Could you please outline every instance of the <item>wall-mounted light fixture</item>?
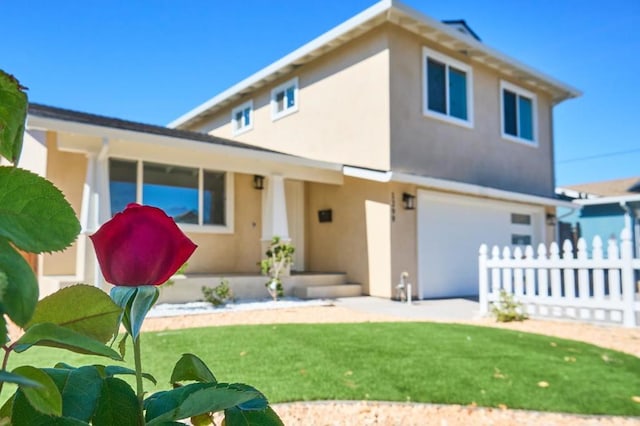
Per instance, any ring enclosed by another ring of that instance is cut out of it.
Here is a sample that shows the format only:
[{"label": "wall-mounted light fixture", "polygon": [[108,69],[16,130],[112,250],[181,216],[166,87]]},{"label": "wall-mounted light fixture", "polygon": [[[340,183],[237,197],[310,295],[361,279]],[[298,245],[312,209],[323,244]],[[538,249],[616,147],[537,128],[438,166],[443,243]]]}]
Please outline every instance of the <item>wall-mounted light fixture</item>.
[{"label": "wall-mounted light fixture", "polygon": [[263,190],[264,186],[264,176],[258,175],[254,175],[253,180],[253,185],[254,189],[261,190]]},{"label": "wall-mounted light fixture", "polygon": [[402,197],[403,205],[405,210],[411,210],[415,209],[415,196],[405,192]]},{"label": "wall-mounted light fixture", "polygon": [[557,223],[557,217],[552,213],[547,213],[546,216],[546,224],[549,226],[555,226]]}]

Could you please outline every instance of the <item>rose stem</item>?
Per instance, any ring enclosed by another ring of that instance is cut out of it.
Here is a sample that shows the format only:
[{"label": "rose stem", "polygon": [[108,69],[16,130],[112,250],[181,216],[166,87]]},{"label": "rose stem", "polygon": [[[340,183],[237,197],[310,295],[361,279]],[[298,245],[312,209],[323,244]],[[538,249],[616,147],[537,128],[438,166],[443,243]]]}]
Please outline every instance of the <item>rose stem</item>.
[{"label": "rose stem", "polygon": [[138,335],[133,341],[134,356],[136,377],[137,392],[137,396],[139,403],[140,409],[139,416],[140,414],[141,425],[145,424],[144,420],[143,405],[144,394],[142,378],[141,356],[140,343],[140,335]]}]

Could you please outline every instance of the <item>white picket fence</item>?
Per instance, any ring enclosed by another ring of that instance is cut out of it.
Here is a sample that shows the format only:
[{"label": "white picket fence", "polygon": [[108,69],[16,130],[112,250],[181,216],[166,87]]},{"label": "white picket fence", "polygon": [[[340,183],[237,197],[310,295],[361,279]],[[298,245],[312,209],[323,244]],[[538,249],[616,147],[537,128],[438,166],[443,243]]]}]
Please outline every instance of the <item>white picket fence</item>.
[{"label": "white picket fence", "polygon": [[532,316],[576,319],[586,321],[613,323],[631,327],[640,325],[640,302],[637,295],[636,271],[640,270],[640,259],[633,258],[633,249],[630,232],[626,229],[621,233],[620,246],[615,239],[608,242],[606,256],[603,256],[603,244],[600,237],[595,237],[592,244],[592,257],[588,256],[585,239],[579,239],[575,258],[572,243],[568,240],[563,243],[562,257],[557,243],[552,243],[548,249],[542,244],[538,247],[537,256],[530,245],[523,250],[518,247],[514,249],[493,247],[490,256],[486,245],[481,245],[479,257],[479,297],[481,313],[487,315],[490,309],[490,304],[499,300],[501,288],[513,295],[527,313]]}]

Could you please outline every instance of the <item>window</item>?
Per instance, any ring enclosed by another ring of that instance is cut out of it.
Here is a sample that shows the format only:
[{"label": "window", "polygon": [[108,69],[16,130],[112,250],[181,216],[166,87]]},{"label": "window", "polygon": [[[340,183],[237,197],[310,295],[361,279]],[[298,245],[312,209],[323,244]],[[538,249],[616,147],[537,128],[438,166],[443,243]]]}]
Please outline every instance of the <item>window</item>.
[{"label": "window", "polygon": [[468,127],[473,127],[472,86],[472,70],[470,66],[427,48],[423,48],[423,72],[424,90],[423,111],[425,115]]},{"label": "window", "polygon": [[109,159],[109,182],[112,216],[121,211],[132,201],[161,208],[179,224],[188,225],[224,227],[230,229],[230,216],[227,201],[232,189],[231,174],[219,171],[157,163],[114,159]]},{"label": "window", "polygon": [[233,135],[238,135],[252,129],[253,127],[253,101],[251,100],[237,107],[232,110],[231,116],[231,120]]},{"label": "window", "polygon": [[511,216],[511,224],[527,225],[531,225],[531,215],[525,214],[516,213],[512,213]]},{"label": "window", "polygon": [[532,240],[531,235],[517,234],[512,234],[511,237],[511,243],[512,245],[523,246],[531,245]]},{"label": "window", "polygon": [[298,79],[295,78],[277,87],[271,91],[271,110],[272,120],[276,120],[297,111],[298,109]]},{"label": "window", "polygon": [[509,140],[531,144],[536,144],[536,122],[537,124],[536,110],[537,100],[534,94],[504,81],[501,81],[500,90],[501,90],[502,130],[502,137]]}]

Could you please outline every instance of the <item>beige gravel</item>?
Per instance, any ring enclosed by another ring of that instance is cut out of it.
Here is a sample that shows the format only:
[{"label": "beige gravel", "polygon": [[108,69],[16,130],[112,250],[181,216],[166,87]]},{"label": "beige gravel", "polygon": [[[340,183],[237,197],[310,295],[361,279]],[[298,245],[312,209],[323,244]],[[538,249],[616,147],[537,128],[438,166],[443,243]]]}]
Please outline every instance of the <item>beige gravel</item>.
[{"label": "beige gravel", "polygon": [[[329,426],[346,425],[450,426],[483,425],[501,426],[512,425],[590,425],[640,425],[640,418],[586,416],[513,410],[507,408],[495,409],[471,406],[420,404],[361,401],[321,401],[277,404],[273,407],[287,425]],[[307,307],[237,312],[227,312],[167,318],[148,318],[142,329],[146,331],[156,331],[189,327],[219,326],[241,324],[302,323],[384,322],[389,321],[410,321],[406,319],[376,314],[370,314],[337,306]],[[631,329],[611,326],[602,326],[569,322],[530,320],[520,323],[497,323],[489,318],[464,323],[475,325],[497,327],[578,340],[621,351],[640,357],[640,328]]]}]

